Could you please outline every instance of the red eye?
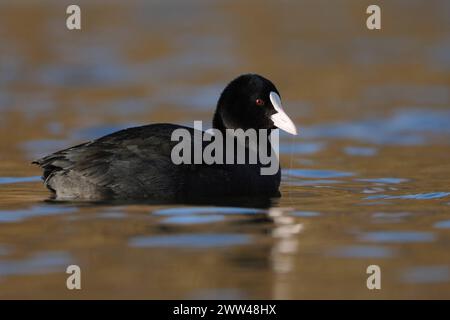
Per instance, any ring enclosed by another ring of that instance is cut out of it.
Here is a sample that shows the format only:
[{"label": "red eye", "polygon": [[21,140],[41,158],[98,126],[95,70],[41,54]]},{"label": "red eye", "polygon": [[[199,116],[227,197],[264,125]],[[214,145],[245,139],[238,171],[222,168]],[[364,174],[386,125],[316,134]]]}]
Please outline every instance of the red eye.
[{"label": "red eye", "polygon": [[258,106],[263,106],[265,104],[264,100],[260,99],[256,99],[256,101],[255,101]]}]

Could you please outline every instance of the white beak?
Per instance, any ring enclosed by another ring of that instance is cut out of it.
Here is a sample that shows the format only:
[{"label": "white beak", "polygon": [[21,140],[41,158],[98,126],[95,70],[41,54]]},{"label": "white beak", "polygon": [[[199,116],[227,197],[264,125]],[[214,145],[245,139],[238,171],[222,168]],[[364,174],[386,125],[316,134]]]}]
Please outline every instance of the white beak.
[{"label": "white beak", "polygon": [[276,127],[296,136],[297,134],[297,129],[295,125],[292,121],[287,115],[284,111],[282,107],[281,100],[278,94],[274,92],[270,92],[270,99],[272,104],[277,112],[271,116],[271,119]]}]

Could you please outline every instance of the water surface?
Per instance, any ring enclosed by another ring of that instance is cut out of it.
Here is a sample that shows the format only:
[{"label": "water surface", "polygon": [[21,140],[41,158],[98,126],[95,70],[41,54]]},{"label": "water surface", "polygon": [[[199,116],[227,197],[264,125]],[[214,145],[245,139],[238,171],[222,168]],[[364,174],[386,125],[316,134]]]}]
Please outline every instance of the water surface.
[{"label": "water surface", "polygon": [[[450,298],[450,7],[447,0],[421,1],[392,0],[383,4],[383,30],[375,33],[364,28],[366,1],[225,1],[113,2],[106,4],[79,0],[84,17],[82,32],[67,32],[64,25],[65,4],[58,1],[0,2],[0,198],[0,298],[220,298],[224,299],[385,298]],[[155,205],[138,203],[54,203],[46,201],[49,195],[38,178],[40,171],[29,163],[36,157],[130,126],[158,122],[171,122],[190,125],[197,119],[209,124],[218,94],[229,80],[244,72],[258,72],[272,79],[280,90],[286,108],[300,128],[299,138],[281,134],[282,197],[262,203],[243,199],[227,203]],[[82,271],[82,290],[76,293],[65,289],[67,265],[78,264]],[[366,268],[375,263],[382,269],[382,291],[376,292],[366,289]]]}]

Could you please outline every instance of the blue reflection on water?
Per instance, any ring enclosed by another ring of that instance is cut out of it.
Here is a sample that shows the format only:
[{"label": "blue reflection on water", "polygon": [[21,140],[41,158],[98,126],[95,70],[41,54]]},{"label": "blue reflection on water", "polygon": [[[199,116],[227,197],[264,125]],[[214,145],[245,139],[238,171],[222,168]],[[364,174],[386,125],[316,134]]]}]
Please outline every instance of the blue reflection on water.
[{"label": "blue reflection on water", "polygon": [[359,238],[360,241],[364,241],[386,243],[403,243],[426,242],[431,242],[435,240],[435,235],[429,232],[399,231],[382,231],[378,232],[370,232],[362,234]]},{"label": "blue reflection on water", "polygon": [[26,151],[30,158],[35,159],[42,157],[46,155],[68,147],[70,146],[67,140],[57,139],[42,139],[38,140],[33,140],[27,141],[21,144],[21,148]]},{"label": "blue reflection on water", "polygon": [[125,124],[117,125],[109,124],[90,127],[78,129],[74,130],[71,134],[71,138],[74,140],[88,140],[98,138],[112,133],[123,129],[136,126],[136,124],[132,123],[127,123],[129,124],[123,123]]},{"label": "blue reflection on water", "polygon": [[326,178],[324,179],[330,178],[347,177],[355,175],[353,174],[355,173],[330,170],[326,170],[306,169],[285,169],[287,170],[283,170],[283,175],[284,174],[288,176],[304,178]]},{"label": "blue reflection on water", "polygon": [[223,89],[223,84],[221,83],[204,86],[195,86],[191,87],[183,86],[185,87],[180,86],[168,88],[164,91],[159,96],[155,98],[157,103],[169,103],[182,106],[185,108],[205,110],[211,110],[212,106],[214,106]]},{"label": "blue reflection on water", "polygon": [[77,129],[70,133],[68,139],[46,139],[30,140],[22,143],[21,148],[26,151],[30,158],[36,159],[57,151],[67,148],[88,140],[92,140],[123,129],[135,126],[137,124],[131,123],[126,123],[119,125],[101,125],[92,127]]},{"label": "blue reflection on water", "polygon": [[65,272],[65,268],[72,263],[72,259],[69,253],[63,252],[41,252],[34,255],[27,259],[15,261],[0,261],[0,276],[16,275],[27,274],[39,274],[55,272]]},{"label": "blue reflection on water", "polygon": [[38,205],[27,209],[15,210],[0,210],[0,223],[9,223],[21,221],[28,218],[42,216],[46,216],[63,214],[70,213],[77,211],[77,209],[72,207],[53,206],[47,205]]},{"label": "blue reflection on water", "polygon": [[408,283],[440,283],[445,282],[450,280],[450,270],[448,266],[418,266],[416,267],[412,267],[404,271],[401,277],[402,281]]},{"label": "blue reflection on water", "polygon": [[131,70],[122,64],[114,61],[105,61],[105,58],[110,55],[102,55],[102,57],[95,60],[86,61],[87,65],[75,64],[55,64],[43,66],[35,72],[35,81],[38,83],[54,87],[68,86],[73,87],[83,87],[97,85],[118,85],[126,83],[132,83],[133,81]]},{"label": "blue reflection on water", "polygon": [[445,221],[440,221],[434,224],[435,229],[436,228],[449,229],[450,227],[450,220],[443,220]]},{"label": "blue reflection on water", "polygon": [[409,181],[407,180],[409,179],[397,178],[390,178],[386,177],[388,178],[383,178],[365,179],[356,179],[357,181],[366,182],[372,182],[382,184],[397,184],[405,182]]},{"label": "blue reflection on water", "polygon": [[305,142],[303,141],[298,143],[292,144],[281,144],[279,152],[288,154],[292,153],[299,154],[314,154],[319,152],[324,149],[326,143],[322,142]]},{"label": "blue reflection on water", "polygon": [[381,199],[409,199],[422,200],[437,199],[446,197],[450,195],[450,192],[433,192],[431,193],[414,194],[406,195],[399,195],[395,196],[385,195],[375,195],[364,198],[368,200]]},{"label": "blue reflection on water", "polygon": [[290,185],[299,186],[314,186],[318,185],[337,184],[341,183],[344,181],[334,180],[305,180],[303,181],[288,181],[289,186]]},{"label": "blue reflection on water", "polygon": [[376,246],[343,246],[345,247],[340,247],[330,251],[330,255],[334,256],[346,258],[388,258],[393,256],[395,252],[393,249],[384,247]]},{"label": "blue reflection on water", "polygon": [[372,215],[372,219],[373,218],[375,222],[396,223],[402,222],[406,218],[411,216],[411,213],[405,212],[392,212],[388,213],[382,212],[377,212]]},{"label": "blue reflection on water", "polygon": [[376,148],[368,147],[346,147],[345,149],[344,147],[344,152],[349,155],[356,156],[372,156],[376,155],[377,151],[377,149]]},{"label": "blue reflection on water", "polygon": [[290,213],[290,215],[296,216],[299,217],[315,217],[320,215],[320,213],[319,212],[307,211],[295,211]]},{"label": "blue reflection on water", "polygon": [[188,215],[209,214],[213,213],[220,214],[259,214],[267,212],[264,210],[249,208],[227,207],[178,207],[176,208],[170,208],[153,211],[152,213],[158,215]]},{"label": "blue reflection on water", "polygon": [[156,236],[143,236],[132,238],[129,243],[133,247],[166,247],[189,248],[203,248],[224,247],[248,244],[251,240],[251,236],[240,234],[177,234],[179,235]]},{"label": "blue reflection on water", "polygon": [[187,215],[185,216],[174,216],[166,218],[162,221],[163,223],[174,224],[186,224],[184,225],[197,224],[210,223],[222,221],[224,220],[224,216],[220,215],[207,215],[203,216],[199,215]]},{"label": "blue reflection on water", "polygon": [[319,125],[310,127],[303,130],[303,137],[315,139],[323,138],[334,139],[353,139],[376,144],[399,145],[418,145],[426,143],[433,143],[435,140],[425,134],[429,133],[450,135],[450,110],[413,109],[398,110],[394,115],[389,118],[371,119],[353,122],[332,123]]},{"label": "blue reflection on water", "polygon": [[32,176],[28,177],[0,177],[0,184],[10,184],[19,183],[32,182],[36,182],[41,181],[41,177],[39,176]]}]

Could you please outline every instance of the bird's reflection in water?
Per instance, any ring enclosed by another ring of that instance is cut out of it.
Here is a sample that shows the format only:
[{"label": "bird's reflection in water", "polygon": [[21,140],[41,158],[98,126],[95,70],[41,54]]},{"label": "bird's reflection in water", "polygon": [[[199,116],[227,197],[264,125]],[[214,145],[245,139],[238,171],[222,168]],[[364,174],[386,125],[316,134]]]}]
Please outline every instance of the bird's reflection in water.
[{"label": "bird's reflection in water", "polygon": [[[105,206],[109,209],[115,206],[126,208],[127,206],[140,205],[148,212],[147,205],[154,206],[156,210],[150,210],[154,215],[165,211],[189,212],[189,214],[201,214],[201,216],[230,214],[240,216],[240,219],[223,222],[221,232],[236,233],[249,235],[253,239],[263,240],[256,244],[259,249],[255,251],[253,246],[243,246],[238,250],[229,253],[226,260],[230,265],[234,265],[244,270],[253,269],[266,270],[272,274],[273,283],[268,285],[272,290],[271,299],[292,299],[294,295],[291,281],[295,274],[295,258],[299,245],[299,235],[302,231],[304,226],[296,218],[291,215],[293,208],[278,207],[278,198],[256,197],[238,198],[209,199],[191,199],[169,204],[153,201],[126,201],[76,202],[48,201],[49,203],[72,206]],[[168,227],[166,223],[159,236],[164,236]],[[265,231],[263,233],[255,232],[255,226]],[[146,234],[153,239],[154,234]],[[184,228],[190,228],[186,224]],[[165,208],[160,208],[161,204]],[[166,205],[171,205],[166,209]]]},{"label": "bird's reflection in water", "polygon": [[288,299],[292,298],[290,291],[290,285],[289,276],[294,270],[294,257],[298,249],[299,242],[298,235],[303,229],[303,224],[297,222],[293,217],[287,214],[293,209],[285,208],[270,208],[268,212],[269,217],[273,220],[274,224],[271,234],[274,240],[274,244],[271,251],[271,263],[274,274],[274,278],[273,299]]},{"label": "bird's reflection in water", "polygon": [[93,201],[81,201],[75,200],[71,201],[65,200],[57,200],[51,197],[43,201],[47,203],[47,204],[77,206],[118,206],[137,205],[160,206],[178,206],[182,205],[191,206],[233,207],[264,209],[268,209],[274,205],[278,198],[274,198],[263,196],[252,196],[248,197],[224,197],[220,198],[208,197],[200,197],[182,198],[168,201],[166,200],[153,199],[135,200],[125,200],[105,199]]}]

